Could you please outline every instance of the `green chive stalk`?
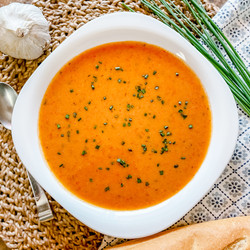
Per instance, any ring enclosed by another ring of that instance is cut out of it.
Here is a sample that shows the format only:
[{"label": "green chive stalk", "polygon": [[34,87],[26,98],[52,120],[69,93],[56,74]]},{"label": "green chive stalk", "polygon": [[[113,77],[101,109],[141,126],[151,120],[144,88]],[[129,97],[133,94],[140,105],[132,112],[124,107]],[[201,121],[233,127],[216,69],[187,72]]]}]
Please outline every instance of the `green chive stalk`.
[{"label": "green chive stalk", "polygon": [[[186,15],[182,13],[172,0],[167,1],[165,0],[159,0],[162,5],[170,15],[169,17],[154,0],[141,0],[141,3],[152,11],[162,22],[175,30],[186,39],[202,54],[206,57],[222,76],[229,87],[237,102],[246,113],[250,116],[250,73],[246,66],[232,45],[222,32],[208,15],[206,11],[199,0],[183,0],[193,17],[196,22],[192,22]],[[215,41],[215,38],[221,46],[235,68],[235,70],[230,66],[222,52],[219,48]],[[130,11],[134,11],[125,4],[121,4]],[[197,24],[198,24],[200,29],[198,29]]]}]

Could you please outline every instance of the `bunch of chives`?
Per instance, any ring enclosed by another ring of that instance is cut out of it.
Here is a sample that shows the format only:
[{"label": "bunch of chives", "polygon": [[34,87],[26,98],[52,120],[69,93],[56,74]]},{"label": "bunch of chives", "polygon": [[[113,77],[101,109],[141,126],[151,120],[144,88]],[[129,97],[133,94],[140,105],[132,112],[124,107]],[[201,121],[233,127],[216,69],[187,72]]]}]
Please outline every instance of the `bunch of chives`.
[{"label": "bunch of chives", "polygon": [[[193,22],[176,6],[172,0],[167,1],[163,0],[159,0],[166,9],[170,15],[169,17],[154,0],[141,0],[142,4],[149,8],[155,15],[159,17],[162,22],[175,30],[186,39],[202,54],[207,58],[218,71],[225,80],[233,94],[235,99],[245,112],[250,116],[250,73],[242,60],[229,41],[208,15],[206,11],[199,0],[183,0],[193,17],[195,21]],[[232,68],[225,58],[219,46],[223,48],[235,69]],[[122,5],[131,11],[134,11],[126,5]],[[198,23],[200,29],[196,28]],[[200,39],[202,40],[203,44],[201,43]],[[218,44],[214,41],[217,40]]]}]

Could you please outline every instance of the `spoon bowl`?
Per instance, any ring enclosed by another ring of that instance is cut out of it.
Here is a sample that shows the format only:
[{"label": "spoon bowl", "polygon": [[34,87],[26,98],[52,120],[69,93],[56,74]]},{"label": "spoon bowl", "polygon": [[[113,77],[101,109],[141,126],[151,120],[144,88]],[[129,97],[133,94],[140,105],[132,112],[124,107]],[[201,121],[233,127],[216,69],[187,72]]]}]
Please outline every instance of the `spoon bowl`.
[{"label": "spoon bowl", "polygon": [[15,90],[9,85],[5,83],[1,82],[0,83],[0,121],[4,127],[10,130],[11,130],[11,119],[14,106],[17,98],[17,94]]}]

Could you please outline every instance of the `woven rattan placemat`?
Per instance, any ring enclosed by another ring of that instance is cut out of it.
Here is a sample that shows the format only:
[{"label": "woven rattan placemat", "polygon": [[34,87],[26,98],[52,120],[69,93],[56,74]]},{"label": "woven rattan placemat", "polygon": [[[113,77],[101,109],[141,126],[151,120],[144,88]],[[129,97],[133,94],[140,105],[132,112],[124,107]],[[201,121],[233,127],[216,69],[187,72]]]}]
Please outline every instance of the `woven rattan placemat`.
[{"label": "woven rattan placemat", "polygon": [[[38,219],[35,202],[25,169],[16,153],[12,140],[11,132],[7,130],[0,124],[0,227],[0,236],[9,248],[16,249],[97,249],[103,239],[103,235],[87,227],[76,219],[49,196],[49,200],[55,217],[52,221],[40,223]],[[7,83],[14,87],[18,93],[27,80],[39,65],[63,40],[81,26],[93,19],[101,15],[124,10],[121,4],[121,0],[94,0],[90,1],[78,0],[36,0],[32,3],[40,8],[46,18],[50,23],[50,32],[52,39],[49,49],[38,59],[31,61],[16,59],[0,53],[0,81]],[[126,0],[125,3],[133,9],[144,14],[150,14],[141,6],[139,1]],[[206,9],[212,17],[216,11],[215,5],[206,3]],[[181,6],[183,1],[177,0],[176,4]]]}]

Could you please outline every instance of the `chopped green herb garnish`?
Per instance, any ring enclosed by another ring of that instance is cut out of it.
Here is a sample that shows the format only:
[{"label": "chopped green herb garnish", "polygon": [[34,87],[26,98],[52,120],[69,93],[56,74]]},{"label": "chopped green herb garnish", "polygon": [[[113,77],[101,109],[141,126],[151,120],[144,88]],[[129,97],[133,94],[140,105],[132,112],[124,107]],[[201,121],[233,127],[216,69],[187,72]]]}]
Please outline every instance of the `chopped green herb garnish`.
[{"label": "chopped green herb garnish", "polygon": [[64,137],[64,134],[61,134],[61,137]]},{"label": "chopped green herb garnish", "polygon": [[59,124],[57,124],[57,128],[60,129],[61,127],[61,125]]},{"label": "chopped green herb garnish", "polygon": [[132,177],[133,176],[129,174],[126,178],[127,179],[131,179]]},{"label": "chopped green herb garnish", "polygon": [[125,167],[129,167],[129,164],[128,164],[123,160],[119,158],[118,157],[117,161],[119,164],[125,168]]},{"label": "chopped green herb garnish", "polygon": [[141,145],[141,147],[143,148],[143,152],[144,154],[147,150],[147,146],[144,144]]},{"label": "chopped green herb garnish", "polygon": [[141,89],[141,87],[139,86],[137,86],[135,87],[137,91],[137,95],[135,96],[139,99],[142,99],[143,98],[145,93],[146,93],[146,89]]},{"label": "chopped green herb garnish", "polygon": [[76,133],[79,134],[79,130],[76,130]]},{"label": "chopped green herb garnish", "polygon": [[87,153],[84,149],[82,152],[82,155],[86,155]]},{"label": "chopped green herb garnish", "polygon": [[193,127],[193,125],[191,123],[188,127],[190,128],[188,129],[192,129]]},{"label": "chopped green herb garnish", "polygon": [[95,68],[98,69],[99,67],[99,65],[96,65]]},{"label": "chopped green herb garnish", "polygon": [[66,114],[65,117],[67,119],[69,119],[70,115],[69,117],[69,114]]},{"label": "chopped green herb garnish", "polygon": [[100,148],[100,145],[96,145],[95,148],[98,149]]},{"label": "chopped green herb garnish", "polygon": [[159,132],[162,138],[163,136],[164,138],[165,134],[161,129]]},{"label": "chopped green herb garnish", "polygon": [[165,171],[161,170],[159,171],[160,175],[163,175],[165,173],[163,172]]},{"label": "chopped green herb garnish", "polygon": [[104,95],[103,99],[106,100],[107,99]]},{"label": "chopped green herb garnish", "polygon": [[145,186],[149,186],[149,182],[145,182]]},{"label": "chopped green herb garnish", "polygon": [[146,132],[149,132],[149,129],[145,129]]},{"label": "chopped green herb garnish", "polygon": [[106,187],[105,187],[104,191],[106,192],[110,190],[110,187],[108,186]]},{"label": "chopped green herb garnish", "polygon": [[115,70],[119,70],[122,71],[124,70],[120,67],[115,67]]},{"label": "chopped green herb garnish", "polygon": [[113,108],[112,104],[109,108],[111,111]]},{"label": "chopped green herb garnish", "polygon": [[72,89],[70,89],[70,93],[73,93],[75,91]]},{"label": "chopped green herb garnish", "polygon": [[178,168],[179,166],[177,163],[175,166],[174,164],[174,168]]},{"label": "chopped green herb garnish", "polygon": [[77,114],[75,111],[73,114],[74,119],[75,117],[76,119]]},{"label": "chopped green herb garnish", "polygon": [[124,184],[123,183],[119,184],[122,186],[120,187],[124,187]]},{"label": "chopped green herb garnish", "polygon": [[56,153],[59,155],[61,155],[61,153],[59,152]]},{"label": "chopped green herb garnish", "polygon": [[182,160],[185,160],[187,158],[185,157],[181,157]]},{"label": "chopped green herb garnish", "polygon": [[187,115],[183,114],[183,110],[182,109],[178,110],[178,111],[181,115],[183,118],[184,119],[188,118],[187,117]]},{"label": "chopped green herb garnish", "polygon": [[122,140],[121,145],[124,145],[125,143],[125,141],[123,141]]},{"label": "chopped green herb garnish", "polygon": [[159,86],[157,86],[156,85],[155,90],[158,90],[159,88]]},{"label": "chopped green herb garnish", "polygon": [[142,180],[139,178],[137,178],[137,183],[142,183]]},{"label": "chopped green herb garnish", "polygon": [[88,107],[85,106],[84,108],[87,112],[88,111]]},{"label": "chopped green herb garnish", "polygon": [[64,167],[64,164],[60,164],[59,167]]},{"label": "chopped green herb garnish", "polygon": [[179,73],[174,74],[177,76],[179,76]]},{"label": "chopped green herb garnish", "polygon": [[161,154],[166,153],[164,152],[168,152],[168,148],[166,144],[165,146],[161,148]]},{"label": "chopped green herb garnish", "polygon": [[93,182],[93,179],[91,178],[88,180],[91,182]]}]

